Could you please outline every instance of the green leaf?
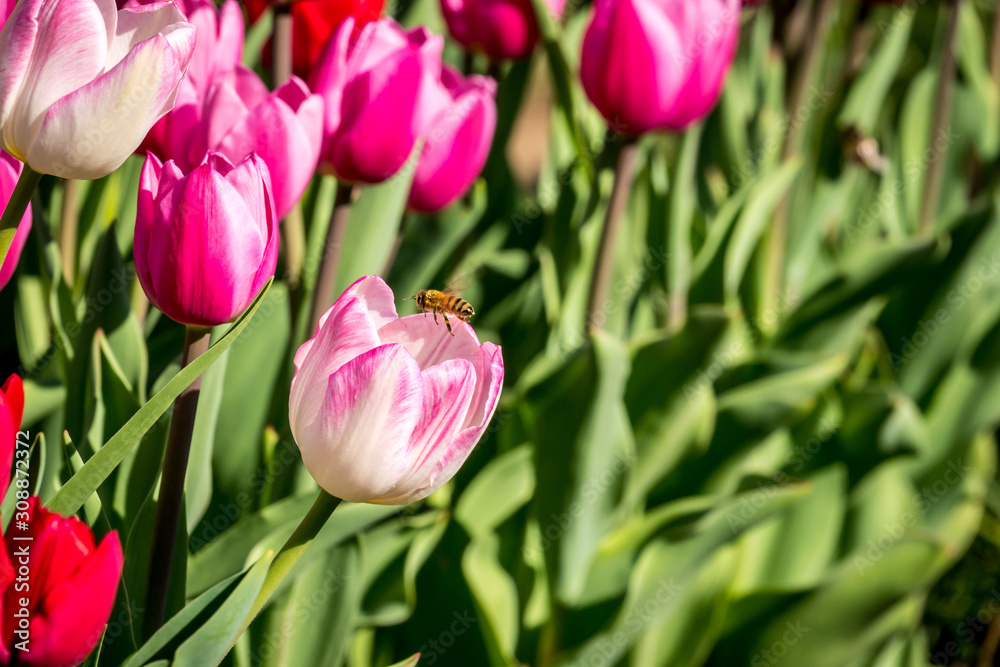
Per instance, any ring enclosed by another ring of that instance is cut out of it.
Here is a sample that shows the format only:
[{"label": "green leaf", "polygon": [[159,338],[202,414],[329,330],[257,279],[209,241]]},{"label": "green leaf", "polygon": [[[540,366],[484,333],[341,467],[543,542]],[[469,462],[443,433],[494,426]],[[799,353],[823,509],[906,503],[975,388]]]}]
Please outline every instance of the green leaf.
[{"label": "green leaf", "polygon": [[535,490],[535,472],[532,463],[532,448],[528,445],[522,445],[492,460],[473,480],[462,494],[455,507],[455,518],[472,537],[485,537],[491,533],[532,498]]},{"label": "green leaf", "polygon": [[74,514],[114,470],[128,452],[138,444],[142,437],[157,421],[172,404],[174,400],[228,348],[245,328],[260,304],[270,285],[269,281],[244,313],[223,337],[205,353],[179,372],[169,383],[137,412],[120,431],[113,436],[59,492],[46,506],[52,511],[65,516]]},{"label": "green leaf", "polygon": [[418,142],[410,157],[401,169],[388,180],[377,185],[363,187],[356,201],[352,205],[343,243],[343,249],[338,268],[335,295],[339,294],[361,276],[383,273],[397,239],[416,166],[423,148],[422,142]]},{"label": "green leaf", "polygon": [[513,579],[498,560],[499,541],[495,534],[483,534],[474,539],[465,550],[462,557],[462,571],[480,612],[478,616],[483,617],[486,622],[479,625],[486,641],[491,664],[497,667],[506,667],[512,664],[517,645],[519,624],[518,619],[519,610],[517,588]]},{"label": "green leaf", "polygon": [[[204,373],[198,399],[197,410],[192,434],[187,471],[184,481],[184,496],[186,508],[187,525],[189,533],[196,528],[207,510],[213,493],[212,480],[212,455],[217,421],[223,393],[223,382],[226,376],[227,362],[233,350],[228,350]],[[224,328],[220,326],[214,328],[213,335],[217,339],[224,332]],[[268,386],[265,381],[262,386]]]},{"label": "green leaf", "polygon": [[274,557],[274,553],[269,552],[250,569],[219,609],[189,638],[178,648],[172,663],[173,667],[199,667],[209,664],[219,664],[228,652],[241,631],[244,623],[263,585],[270,564]]}]

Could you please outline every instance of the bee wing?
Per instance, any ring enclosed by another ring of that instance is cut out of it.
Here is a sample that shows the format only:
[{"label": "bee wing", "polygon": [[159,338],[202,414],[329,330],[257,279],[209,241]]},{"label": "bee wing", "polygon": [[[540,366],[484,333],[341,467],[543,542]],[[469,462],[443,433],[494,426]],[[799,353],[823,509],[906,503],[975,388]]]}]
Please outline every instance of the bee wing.
[{"label": "bee wing", "polygon": [[458,296],[469,288],[474,277],[474,272],[468,273],[453,273],[448,279],[444,287],[441,291],[448,295]]}]

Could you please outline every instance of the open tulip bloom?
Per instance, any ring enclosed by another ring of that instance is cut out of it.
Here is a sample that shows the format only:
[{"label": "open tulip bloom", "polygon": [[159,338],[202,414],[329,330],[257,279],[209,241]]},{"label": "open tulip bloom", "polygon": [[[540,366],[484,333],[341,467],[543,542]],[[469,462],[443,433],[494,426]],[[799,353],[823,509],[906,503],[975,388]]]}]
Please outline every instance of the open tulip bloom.
[{"label": "open tulip bloom", "polygon": [[391,289],[377,276],[367,276],[352,284],[324,315],[314,338],[301,345],[294,359],[296,370],[291,386],[289,412],[291,428],[306,467],[321,487],[333,496],[353,502],[404,504],[425,498],[448,481],[457,472],[483,434],[497,406],[504,374],[501,348],[491,343],[480,343],[471,326],[459,320],[454,325],[455,336],[449,335],[444,325],[425,315],[398,317]]},{"label": "open tulip bloom", "polygon": [[114,0],[21,0],[0,33],[0,51],[3,55],[3,66],[0,70],[0,124],[5,149],[37,171],[67,178],[95,179],[113,172],[136,149],[154,123],[173,106],[175,95],[194,48],[195,30],[172,3],[163,2],[117,11]]}]

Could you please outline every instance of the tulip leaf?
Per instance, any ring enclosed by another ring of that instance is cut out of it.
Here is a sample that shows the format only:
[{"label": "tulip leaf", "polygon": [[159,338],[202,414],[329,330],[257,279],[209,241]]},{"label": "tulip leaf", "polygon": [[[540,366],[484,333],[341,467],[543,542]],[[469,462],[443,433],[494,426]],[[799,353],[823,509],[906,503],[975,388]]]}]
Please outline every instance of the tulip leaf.
[{"label": "tulip leaf", "polygon": [[219,664],[242,631],[244,623],[264,583],[270,564],[274,557],[274,552],[269,552],[251,568],[217,611],[205,622],[177,649],[172,663],[173,667],[197,667],[208,664]]},{"label": "tulip leaf", "polygon": [[424,143],[418,140],[404,166],[388,180],[380,184],[363,187],[359,196],[352,206],[343,243],[344,251],[341,255],[334,294],[338,295],[361,276],[384,273],[389,258],[396,243],[414,175]]},{"label": "tulip leaf", "polygon": [[518,592],[514,580],[498,560],[499,540],[494,533],[482,535],[473,540],[464,551],[461,562],[463,574],[476,602],[479,614],[485,621],[480,628],[486,642],[491,664],[500,667],[515,664],[514,655],[517,645],[519,625],[518,620]]},{"label": "tulip leaf", "polygon": [[491,533],[532,498],[535,488],[535,472],[532,462],[532,451],[530,446],[522,445],[494,459],[475,477],[460,497],[455,507],[455,518],[472,537],[485,537]]},{"label": "tulip leaf", "polygon": [[222,338],[206,352],[180,371],[165,387],[148,401],[66,484],[46,506],[52,511],[67,516],[75,514],[86,501],[115,469],[129,451],[137,445],[145,433],[151,429],[172,404],[175,399],[227,349],[247,326],[270,287],[270,280],[243,314]]}]

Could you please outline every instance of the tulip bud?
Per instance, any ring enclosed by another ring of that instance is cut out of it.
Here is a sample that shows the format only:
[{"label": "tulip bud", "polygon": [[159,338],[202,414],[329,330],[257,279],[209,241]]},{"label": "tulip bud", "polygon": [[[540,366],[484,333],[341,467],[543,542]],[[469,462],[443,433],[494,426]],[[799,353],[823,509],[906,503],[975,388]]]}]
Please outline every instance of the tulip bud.
[{"label": "tulip bud", "polygon": [[267,166],[253,154],[234,166],[223,156],[210,153],[203,163],[185,176],[173,161],[162,165],[154,155],[148,154],[140,179],[134,249],[137,276],[149,300],[171,318],[186,325],[213,326],[230,321],[243,312],[274,272],[277,260],[278,230]]},{"label": "tulip bud", "polygon": [[[441,0],[441,9],[451,36],[470,51],[481,51],[493,60],[512,58],[524,58],[530,54],[538,42],[539,30],[531,0]],[[566,0],[545,0],[546,5],[554,16],[562,13]]]},{"label": "tulip bud", "polygon": [[442,72],[441,82],[427,103],[435,112],[424,138],[421,155],[416,168],[408,203],[411,209],[424,212],[437,211],[444,208],[466,192],[482,169],[488,156],[496,124],[495,81],[487,77],[473,76],[466,79],[446,65]]},{"label": "tulip bud", "polygon": [[442,38],[421,28],[405,31],[389,18],[367,24],[355,41],[351,39],[354,21],[348,18],[328,42],[313,74],[311,88],[324,97],[325,104],[324,137],[321,165],[342,180],[351,182],[374,183],[388,179],[406,163],[418,138],[428,125],[434,111],[426,102],[438,84],[441,73]]},{"label": "tulip bud", "polygon": [[480,343],[470,324],[454,319],[452,337],[443,324],[421,314],[398,318],[391,289],[377,276],[367,276],[352,284],[323,316],[314,338],[301,345],[294,359],[296,370],[290,388],[289,415],[292,433],[300,449],[304,465],[320,486],[332,495],[355,503],[406,504],[426,497],[446,483],[456,473],[486,429],[496,407],[502,386],[504,367],[500,348],[492,343]]},{"label": "tulip bud", "polygon": [[0,497],[5,495],[9,486],[13,459],[23,414],[24,396],[22,380],[18,375],[12,374],[6,381],[0,390]]},{"label": "tulip bud", "polygon": [[207,149],[222,154],[234,164],[253,152],[268,166],[278,219],[284,218],[307,187],[316,169],[322,139],[323,117],[323,100],[317,95],[311,94],[303,81],[295,76],[272,93],[252,70],[239,65],[229,76],[221,78],[212,87],[207,96],[201,129]]},{"label": "tulip bud", "polygon": [[662,129],[678,131],[707,115],[716,102],[734,54],[738,36],[740,12],[740,0],[596,0],[594,14],[583,41],[581,67],[581,79],[586,93],[614,130],[633,135]]},{"label": "tulip bud", "polygon": [[4,65],[0,70],[0,125],[5,149],[37,171],[67,178],[93,179],[112,173],[135,150],[157,119],[172,107],[177,89],[194,48],[195,32],[172,3],[163,2],[141,8],[116,11],[114,0],[21,0],[0,33],[0,53],[4,53]]},{"label": "tulip bud", "polygon": [[[0,265],[0,289],[6,286],[14,274],[21,252],[31,228],[32,220],[30,205],[26,210],[15,232],[10,249]],[[0,212],[5,208],[13,192],[23,167],[22,163],[6,153],[0,150]]]},{"label": "tulip bud", "polygon": [[[34,667],[69,667],[81,664],[95,647],[111,614],[123,565],[122,547],[116,531],[109,532],[96,547],[92,532],[84,523],[75,517],[64,518],[44,508],[38,497],[30,497],[25,511],[18,510],[5,535],[7,555],[22,586],[9,585],[4,593],[2,628],[3,644],[15,657],[17,663]],[[18,644],[26,639],[26,651],[18,652]]]},{"label": "tulip bud", "polygon": [[[306,78],[319,57],[324,45],[339,26],[349,17],[355,21],[355,35],[368,23],[378,20],[383,10],[384,0],[310,0],[306,2],[291,2],[291,12],[293,23],[293,72],[300,77]],[[244,0],[251,23],[255,22],[269,5],[279,4],[270,0]],[[270,60],[269,43],[264,52],[264,62]]]}]

